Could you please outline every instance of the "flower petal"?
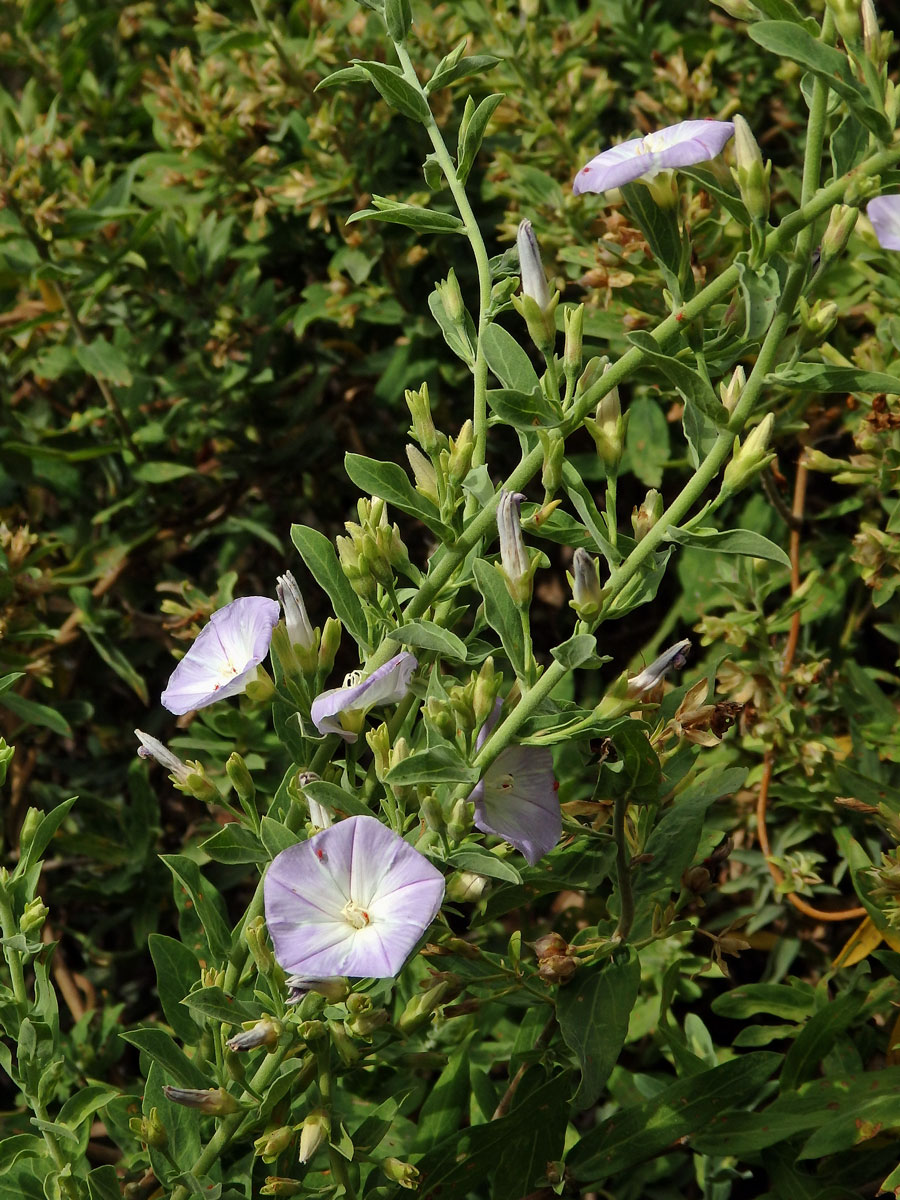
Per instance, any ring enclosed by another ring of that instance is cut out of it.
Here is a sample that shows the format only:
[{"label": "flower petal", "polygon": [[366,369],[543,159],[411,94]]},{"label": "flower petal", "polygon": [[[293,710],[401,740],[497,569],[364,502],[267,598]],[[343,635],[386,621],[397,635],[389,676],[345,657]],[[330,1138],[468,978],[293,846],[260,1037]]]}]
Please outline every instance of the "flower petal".
[{"label": "flower petal", "polygon": [[[280,853],[270,865],[264,884],[266,918],[278,961],[287,972],[313,977],[341,975],[356,977],[390,977],[398,973],[413,947],[438,912],[444,892],[443,875],[416,850],[373,817],[351,817]],[[366,920],[362,928],[355,927],[344,912],[349,902]]]},{"label": "flower petal", "polygon": [[238,599],[214,613],[173,672],[161,697],[161,703],[171,712],[181,715],[219,700],[243,692],[269,648],[273,629],[279,618],[279,606],[276,601],[263,597],[250,596]]},{"label": "flower petal", "polygon": [[343,728],[339,719],[341,712],[364,712],[375,706],[395,703],[404,698],[408,692],[411,678],[417,666],[417,659],[408,652],[401,652],[360,682],[351,686],[328,690],[316,697],[311,706],[311,719],[321,734],[336,733],[350,743],[357,741],[357,734]]},{"label": "flower petal", "polygon": [[579,171],[573,184],[573,194],[578,195],[586,192],[601,193],[633,181],[654,167],[643,147],[644,138],[628,140],[601,153],[592,159]]},{"label": "flower petal", "polygon": [[579,171],[573,184],[573,194],[588,192],[602,193],[663,169],[692,165],[717,156],[734,133],[734,123],[711,120],[697,120],[677,123],[637,139],[632,139],[601,153],[591,160]]},{"label": "flower petal", "polygon": [[496,834],[517,848],[532,866],[555,846],[561,834],[561,814],[551,752],[547,748],[513,746],[502,751],[471,795],[475,805],[475,826],[484,832]]},{"label": "flower petal", "polygon": [[881,248],[892,250],[900,250],[900,195],[895,195],[879,196],[869,202],[866,209],[866,214],[872,225]]}]

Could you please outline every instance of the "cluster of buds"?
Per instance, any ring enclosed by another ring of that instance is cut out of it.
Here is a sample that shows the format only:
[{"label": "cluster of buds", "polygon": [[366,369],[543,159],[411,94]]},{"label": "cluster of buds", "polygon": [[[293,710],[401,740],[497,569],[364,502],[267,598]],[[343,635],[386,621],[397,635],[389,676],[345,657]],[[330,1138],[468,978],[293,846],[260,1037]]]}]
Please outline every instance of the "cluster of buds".
[{"label": "cluster of buds", "polygon": [[346,1002],[349,1015],[344,1024],[345,1030],[351,1036],[370,1043],[375,1032],[386,1024],[390,1018],[386,1009],[375,1007],[370,997],[362,993],[354,992],[349,995]]},{"label": "cluster of buds", "polygon": [[573,978],[579,963],[572,953],[572,949],[560,934],[553,932],[537,939],[532,946],[538,960],[538,973],[541,979],[550,984],[566,984]]},{"label": "cluster of buds", "polygon": [[531,338],[538,350],[547,358],[553,355],[556,339],[556,327],[555,314],[559,299],[559,292],[551,293],[542,262],[539,245],[530,221],[523,219],[518,228],[517,237],[521,282],[521,296],[511,296],[512,302],[525,321]]},{"label": "cluster of buds", "polygon": [[411,433],[420,448],[408,444],[406,451],[416,490],[441,510],[442,517],[449,519],[462,497],[461,484],[470,470],[475,447],[474,425],[470,418],[463,424],[456,438],[450,438],[435,429],[427,385],[423,384],[419,391],[407,391],[405,395],[412,419]]},{"label": "cluster of buds", "polygon": [[393,586],[395,570],[412,577],[415,573],[397,525],[389,523],[386,503],[381,499],[373,496],[372,500],[361,498],[358,503],[359,523],[345,522],[348,535],[335,538],[341,569],[360,599],[374,603],[377,598],[377,584],[387,587]]}]

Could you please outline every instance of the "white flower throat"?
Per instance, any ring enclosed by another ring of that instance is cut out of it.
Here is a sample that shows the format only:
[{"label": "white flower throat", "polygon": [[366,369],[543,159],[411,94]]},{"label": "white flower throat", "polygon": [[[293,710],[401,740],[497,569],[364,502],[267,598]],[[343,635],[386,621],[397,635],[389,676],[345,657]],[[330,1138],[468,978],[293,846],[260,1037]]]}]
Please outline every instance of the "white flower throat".
[{"label": "white flower throat", "polygon": [[348,923],[355,929],[362,929],[368,926],[371,922],[370,914],[352,900],[348,900],[341,911],[341,914]]}]

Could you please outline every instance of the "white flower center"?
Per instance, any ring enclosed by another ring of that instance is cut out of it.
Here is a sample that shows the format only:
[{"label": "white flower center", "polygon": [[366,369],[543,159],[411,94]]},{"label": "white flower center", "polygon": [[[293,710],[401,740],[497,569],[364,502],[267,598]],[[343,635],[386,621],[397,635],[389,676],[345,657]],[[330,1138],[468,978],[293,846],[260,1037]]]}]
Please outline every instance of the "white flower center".
[{"label": "white flower center", "polygon": [[342,915],[347,922],[355,929],[362,929],[369,925],[371,920],[369,913],[359,906],[353,900],[349,900],[342,909]]}]

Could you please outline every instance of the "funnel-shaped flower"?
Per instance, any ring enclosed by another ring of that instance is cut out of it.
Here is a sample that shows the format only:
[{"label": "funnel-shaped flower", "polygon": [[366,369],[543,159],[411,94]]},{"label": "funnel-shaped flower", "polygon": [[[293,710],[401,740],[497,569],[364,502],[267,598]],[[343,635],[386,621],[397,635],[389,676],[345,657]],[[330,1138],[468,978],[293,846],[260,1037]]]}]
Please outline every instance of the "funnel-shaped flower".
[{"label": "funnel-shaped flower", "polygon": [[690,639],[683,639],[665,651],[648,666],[637,675],[628,680],[628,691],[633,698],[656,687],[671,669],[679,669],[684,666],[691,644]]},{"label": "funnel-shaped flower", "polygon": [[[551,752],[547,748],[511,746],[503,750],[468,797],[475,805],[475,826],[483,832],[496,834],[519,850],[532,866],[555,846],[561,834],[561,814]],[[475,745],[479,750],[498,720],[502,702],[498,698],[492,715],[479,733]]]},{"label": "funnel-shaped flower", "polygon": [[662,169],[689,166],[718,156],[734,132],[734,123],[712,120],[694,120],[679,123],[654,132],[643,137],[626,141],[603,152],[592,159],[579,171],[573,184],[574,195],[588,192],[601,193],[624,185],[642,177],[651,177]]},{"label": "funnel-shaped flower", "polygon": [[310,714],[313,722],[321,734],[335,733],[349,743],[356,742],[366,712],[376,706],[396,703],[407,695],[412,675],[417,665],[416,657],[407,652],[401,652],[377,669],[367,678],[360,680],[356,672],[348,676],[343,687],[323,692],[313,701]]},{"label": "funnel-shaped flower", "polygon": [[254,677],[256,669],[268,652],[273,630],[279,618],[279,604],[274,600],[256,596],[239,598],[214,613],[174,671],[160,701],[170,712],[181,715],[208,705],[220,699],[242,693]]},{"label": "funnel-shaped flower", "polygon": [[337,976],[386,978],[395,976],[439,909],[444,893],[443,876],[426,858],[372,816],[351,817],[278,854],[266,873],[264,889],[266,919],[277,959],[286,972],[313,978]]},{"label": "funnel-shaped flower", "polygon": [[879,243],[882,248],[892,250],[900,250],[900,195],[879,196],[870,201],[866,208],[866,214],[872,224]]},{"label": "funnel-shaped flower", "polygon": [[181,760],[157,739],[137,728],[134,732],[140,743],[137,753],[139,757],[152,759],[165,768],[178,783],[186,783],[191,773],[189,766]]}]

